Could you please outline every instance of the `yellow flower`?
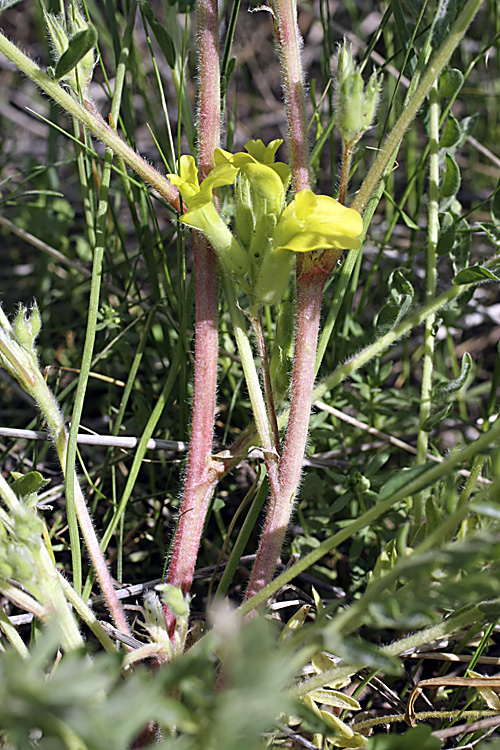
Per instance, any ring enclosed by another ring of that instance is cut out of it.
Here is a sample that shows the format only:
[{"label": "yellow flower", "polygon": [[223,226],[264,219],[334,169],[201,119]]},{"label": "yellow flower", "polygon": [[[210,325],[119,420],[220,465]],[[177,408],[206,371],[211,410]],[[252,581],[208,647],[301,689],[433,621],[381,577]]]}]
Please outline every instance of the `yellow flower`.
[{"label": "yellow flower", "polygon": [[168,174],[167,176],[171,183],[178,187],[188,212],[182,217],[184,221],[190,211],[198,209],[208,203],[212,203],[213,190],[219,187],[232,184],[238,173],[238,169],[229,163],[223,164],[213,169],[200,186],[198,176],[198,169],[192,155],[181,155],[178,165],[178,174]]},{"label": "yellow flower", "polygon": [[308,252],[316,250],[339,249],[359,249],[361,245],[361,236],[363,232],[363,224],[361,216],[356,210],[348,208],[329,196],[314,194],[311,190],[307,189],[298,193],[282,214],[275,230],[273,240],[273,246],[275,251],[286,249],[296,252]]},{"label": "yellow flower", "polygon": [[198,178],[198,171],[193,156],[185,155],[179,159],[178,170],[179,174],[167,174],[169,180],[178,187],[187,210],[179,219],[185,224],[203,233],[210,243],[218,256],[227,268],[243,285],[245,275],[249,268],[249,261],[246,251],[232,234],[229,228],[217,211],[213,198],[213,190],[224,185],[232,184],[239,170],[229,164],[224,164],[212,170],[200,186]]},{"label": "yellow flower", "polygon": [[290,180],[290,169],[288,165],[282,162],[274,162],[276,151],[282,143],[282,139],[277,139],[266,145],[260,139],[248,141],[244,146],[248,153],[240,152],[232,154],[219,148],[215,149],[214,158],[216,166],[231,165],[239,169],[240,174],[248,179],[252,189],[263,199],[267,201],[269,211],[280,212],[282,208],[285,194]]}]

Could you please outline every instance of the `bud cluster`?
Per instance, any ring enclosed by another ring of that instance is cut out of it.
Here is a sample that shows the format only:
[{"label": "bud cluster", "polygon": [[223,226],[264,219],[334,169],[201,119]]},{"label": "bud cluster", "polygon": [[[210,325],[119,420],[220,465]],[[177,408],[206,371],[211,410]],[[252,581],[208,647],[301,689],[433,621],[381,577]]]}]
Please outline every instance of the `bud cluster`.
[{"label": "bud cluster", "polygon": [[30,591],[37,598],[41,599],[41,590],[39,585],[41,581],[40,558],[40,550],[44,547],[43,536],[43,524],[34,509],[21,503],[10,508],[10,515],[2,513],[0,524],[0,580],[13,579]]},{"label": "bud cluster", "polygon": [[[63,648],[67,650],[80,647],[83,643],[77,624],[68,606],[45,528],[35,509],[29,502],[36,501],[36,492],[31,492],[37,481],[37,477],[29,474],[18,478],[11,486],[0,474],[0,496],[8,512],[0,506],[0,592],[17,604],[30,611],[45,623],[54,622],[59,631]],[[26,498],[15,488],[24,488],[27,492]]]},{"label": "bud cluster", "polygon": [[[148,633],[152,642],[158,644],[159,650],[159,655],[164,655],[168,661],[176,655],[182,653],[188,629],[189,607],[190,599],[189,595],[184,596],[180,588],[169,584],[161,584],[155,587],[161,593],[161,600],[155,592],[149,591],[144,598],[144,626]],[[163,608],[166,606],[171,610],[176,620],[175,632],[172,638],[168,634]]]}]

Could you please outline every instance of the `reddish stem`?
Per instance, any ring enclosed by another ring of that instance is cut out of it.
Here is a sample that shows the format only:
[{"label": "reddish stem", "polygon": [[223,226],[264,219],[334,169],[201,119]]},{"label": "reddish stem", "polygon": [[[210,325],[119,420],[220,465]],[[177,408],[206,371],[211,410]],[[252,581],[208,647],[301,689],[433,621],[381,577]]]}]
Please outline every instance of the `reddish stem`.
[{"label": "reddish stem", "polygon": [[[185,595],[190,590],[208,505],[219,476],[219,469],[211,457],[214,415],[216,398],[218,343],[217,316],[217,280],[213,251],[201,234],[195,234],[195,287],[196,309],[195,336],[195,362],[191,440],[184,491],[168,574],[167,582],[180,587]],[[165,614],[170,629],[176,620],[167,608]]]},{"label": "reddish stem", "polygon": [[271,580],[279,558],[299,485],[304,453],[307,440],[312,402],[312,393],[315,375],[315,362],[323,288],[328,275],[308,262],[307,268],[303,268],[297,284],[297,308],[296,337],[293,374],[292,378],[290,415],[279,468],[279,490],[277,495],[271,494],[264,527],[258,551],[244,600],[254,595]]},{"label": "reddish stem", "polygon": [[197,9],[199,82],[198,131],[198,164],[200,172],[200,181],[205,178],[214,165],[213,156],[215,148],[220,146],[220,131],[221,121],[220,98],[220,76],[218,22],[218,7],[217,0],[198,0]]},{"label": "reddish stem", "polygon": [[293,188],[295,193],[310,187],[309,164],[309,155],[308,150],[306,112],[302,66],[300,54],[300,35],[297,22],[296,0],[273,0],[272,5],[275,21],[275,34],[279,51],[285,96],[285,102],[288,130],[290,158],[292,173]]},{"label": "reddish stem", "polygon": [[[182,589],[183,594],[187,594],[191,586],[208,506],[222,468],[211,456],[216,395],[218,359],[218,301],[216,256],[209,244],[199,233],[193,232],[195,287],[195,358],[191,439],[183,498],[168,571],[167,582]],[[204,179],[212,167],[214,150],[220,143],[220,86],[217,0],[199,0],[197,5],[199,85],[199,154],[198,162],[200,179]],[[174,633],[175,617],[166,605],[164,611],[170,635]]]},{"label": "reddish stem", "polygon": [[[290,414],[278,472],[278,492],[271,492],[264,528],[245,598],[247,600],[271,580],[279,558],[298,489],[309,428],[315,372],[315,365],[323,288],[338,259],[340,251],[326,251],[322,253],[298,254],[296,267],[297,307],[294,364],[292,380]],[[305,101],[295,0],[275,0],[272,5],[275,19],[275,32],[279,49],[285,94],[285,102],[290,144],[290,159],[294,192],[298,192],[310,187]]]}]

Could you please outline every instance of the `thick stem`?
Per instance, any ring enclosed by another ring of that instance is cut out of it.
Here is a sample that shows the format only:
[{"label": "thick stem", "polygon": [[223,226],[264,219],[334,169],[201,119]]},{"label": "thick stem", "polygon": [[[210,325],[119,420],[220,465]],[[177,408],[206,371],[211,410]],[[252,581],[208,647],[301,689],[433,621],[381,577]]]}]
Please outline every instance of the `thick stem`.
[{"label": "thick stem", "polygon": [[300,53],[300,37],[297,21],[296,0],[273,0],[272,5],[275,21],[275,33],[280,56],[289,139],[290,161],[292,173],[293,188],[295,193],[310,187],[309,162],[309,154],[308,150],[306,112],[302,63]]},{"label": "thick stem", "polygon": [[294,364],[291,389],[292,393],[290,414],[279,472],[280,494],[290,502],[297,489],[300,477],[304,453],[306,446],[312,402],[312,396],[315,374],[315,360],[320,319],[322,295],[327,276],[314,269],[301,275],[297,281],[297,310]]},{"label": "thick stem", "polygon": [[[214,253],[204,238],[199,234],[195,234],[195,287],[196,309],[195,336],[195,361],[191,439],[187,470],[179,521],[176,532],[168,573],[167,582],[181,588],[185,595],[190,589],[208,505],[218,478],[217,463],[211,458],[213,427],[216,398],[218,345],[217,314],[217,282]],[[175,619],[168,608],[165,613],[170,628]]]},{"label": "thick stem", "polygon": [[220,107],[220,76],[219,53],[218,20],[218,6],[216,0],[198,0],[197,7],[198,49],[198,61],[200,74],[198,115],[199,125],[198,150],[198,163],[200,174],[200,181],[205,178],[214,165],[213,160],[214,149],[220,145],[221,112]]},{"label": "thick stem", "polygon": [[[292,382],[290,416],[278,474],[278,492],[271,492],[265,523],[256,558],[245,597],[247,601],[271,580],[278,561],[298,489],[309,427],[315,371],[315,363],[323,288],[332,266],[329,252],[323,260],[318,257],[297,257],[297,313],[294,364]],[[281,62],[290,147],[290,159],[294,193],[310,187],[305,98],[296,7],[294,0],[275,0],[272,6],[275,18],[275,31]]]},{"label": "thick stem", "polygon": [[[218,308],[216,256],[209,244],[200,234],[194,232],[195,314],[195,367],[193,389],[193,408],[191,438],[187,470],[179,521],[176,531],[167,579],[168,583],[181,587],[185,595],[190,589],[209,502],[215,488],[221,467],[211,457],[217,381],[218,353]],[[220,80],[217,0],[199,0],[197,7],[199,83],[199,128],[198,161],[200,180],[212,169],[214,149],[220,144]],[[164,611],[169,633],[173,635],[176,618],[166,605]]]},{"label": "thick stem", "polygon": [[264,528],[245,598],[247,600],[265,586],[271,579],[278,561],[293,507],[300,479],[309,426],[315,370],[315,364],[322,295],[327,276],[312,266],[299,277],[297,285],[297,314],[294,365],[292,378],[290,415],[278,473],[279,484],[278,493],[271,492]]}]

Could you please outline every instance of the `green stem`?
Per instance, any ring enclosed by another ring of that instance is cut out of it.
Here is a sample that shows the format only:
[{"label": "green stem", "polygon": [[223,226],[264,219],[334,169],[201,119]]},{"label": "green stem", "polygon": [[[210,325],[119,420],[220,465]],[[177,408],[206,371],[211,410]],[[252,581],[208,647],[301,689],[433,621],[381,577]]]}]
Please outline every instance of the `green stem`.
[{"label": "green stem", "polygon": [[[66,493],[67,511],[72,553],[73,585],[77,594],[81,594],[82,586],[82,579],[78,532],[74,518],[75,499],[74,495],[76,460],[77,440],[94,349],[100,296],[105,241],[106,221],[108,209],[108,200],[113,154],[109,146],[106,150],[101,178],[99,200],[97,211],[95,238],[92,221],[90,227],[89,239],[94,248],[86,333],[69,434],[66,456]],[[111,116],[113,123],[118,121],[126,70],[126,58],[122,58],[118,66],[111,106]],[[79,171],[86,178],[84,166]],[[79,161],[83,157],[79,149]]]},{"label": "green stem", "polygon": [[[436,250],[439,234],[439,129],[440,107],[436,82],[429,91],[429,195],[426,270],[426,301],[430,303],[434,298],[436,293],[437,271],[437,261]],[[423,427],[431,412],[432,398],[432,378],[434,361],[435,335],[434,327],[436,317],[434,313],[427,317],[425,323],[423,364],[420,403],[419,426],[417,441],[417,453],[416,464],[425,464],[428,448],[428,440],[429,434]],[[423,495],[419,493],[414,498],[412,508],[413,533],[417,533],[422,521],[423,509]]]},{"label": "green stem", "polygon": [[[475,710],[465,711],[461,710],[453,711],[446,711],[437,710],[433,711],[425,711],[419,712],[414,715],[414,720],[418,722],[422,721],[435,720],[440,722],[444,720],[473,719],[480,719],[492,716],[498,716],[498,712],[494,710],[474,711]],[[397,715],[381,716],[377,718],[356,722],[352,722],[350,726],[354,731],[364,733],[368,730],[378,726],[382,726],[387,723],[408,723],[403,713]]]},{"label": "green stem", "polygon": [[23,640],[19,634],[17,629],[13,626],[2,608],[0,606],[0,630],[2,630],[5,636],[21,658],[24,659],[28,658],[30,654]]},{"label": "green stem", "polygon": [[[71,477],[76,515],[102,591],[114,620],[117,628],[126,633],[130,633],[129,629],[118,599],[101,550],[77,476],[74,472]],[[34,388],[29,392],[36,401],[46,420],[48,428],[58,455],[59,461],[68,486],[69,475],[66,474],[67,460],[67,436],[62,415],[60,413],[56,400],[47,385],[41,373],[37,372],[37,382]]]},{"label": "green stem", "polygon": [[260,361],[266,406],[270,425],[274,451],[278,454],[280,445],[279,432],[270,373],[269,364],[260,313],[259,311],[254,317],[253,313],[250,318],[256,341]]},{"label": "green stem", "polygon": [[94,634],[106,651],[110,653],[116,653],[118,650],[114,642],[109,636],[97,619],[94,613],[76,593],[73,588],[63,575],[59,573],[59,581],[66,598],[73,607],[80,617]]},{"label": "green stem", "polygon": [[345,201],[349,179],[350,170],[354,148],[353,144],[342,141],[342,161],[340,182],[339,195],[338,199],[340,203],[345,204]]},{"label": "green stem", "polygon": [[323,398],[327,392],[338,385],[366,364],[373,358],[382,354],[401,338],[405,336],[414,328],[421,324],[430,316],[450,303],[459,296],[475,285],[473,284],[466,284],[453,286],[408,317],[394,328],[353,356],[318,384],[314,390],[313,395],[314,400]]},{"label": "green stem", "polygon": [[[381,648],[381,653],[390,657],[396,657],[410,649],[414,649],[423,644],[428,643],[460,630],[476,622],[482,615],[476,606],[456,616],[448,618],[439,623]],[[349,678],[358,671],[351,666],[338,666],[326,671],[312,678],[300,682],[290,691],[296,699],[331,682]]]},{"label": "green stem", "polygon": [[45,611],[45,617],[44,622],[52,622],[56,624],[60,634],[62,647],[67,651],[83,648],[84,641],[68,603],[63,590],[58,572],[48,551],[42,543],[37,556],[40,567],[40,580],[38,584],[42,592]]}]

